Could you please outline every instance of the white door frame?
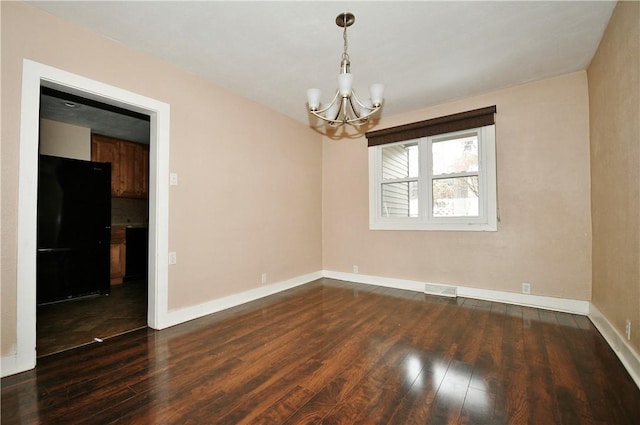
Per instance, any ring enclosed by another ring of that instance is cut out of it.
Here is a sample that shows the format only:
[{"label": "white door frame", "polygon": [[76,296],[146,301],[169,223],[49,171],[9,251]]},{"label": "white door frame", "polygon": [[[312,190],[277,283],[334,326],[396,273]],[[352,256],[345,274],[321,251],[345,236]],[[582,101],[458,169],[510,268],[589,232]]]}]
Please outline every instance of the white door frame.
[{"label": "white door frame", "polygon": [[7,371],[3,366],[2,376],[31,369],[36,365],[36,280],[38,148],[40,85],[61,89],[68,92],[138,112],[150,115],[149,202],[149,256],[148,325],[156,330],[165,327],[168,305],[168,208],[170,120],[170,106],[163,102],[26,59],[23,62],[19,165],[17,266],[17,316],[16,329],[17,340],[15,357]]}]

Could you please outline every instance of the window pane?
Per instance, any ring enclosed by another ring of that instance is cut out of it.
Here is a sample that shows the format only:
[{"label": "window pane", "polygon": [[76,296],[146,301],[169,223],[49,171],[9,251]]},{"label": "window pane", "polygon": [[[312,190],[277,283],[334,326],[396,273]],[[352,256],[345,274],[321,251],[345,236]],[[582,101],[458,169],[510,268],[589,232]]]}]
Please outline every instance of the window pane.
[{"label": "window pane", "polygon": [[479,189],[477,176],[470,177],[450,178],[433,180],[433,213],[434,217],[466,217],[479,215]]},{"label": "window pane", "polygon": [[418,143],[411,143],[382,147],[382,177],[384,180],[395,179],[399,179],[418,176]]},{"label": "window pane", "polygon": [[473,136],[437,142],[432,143],[433,171],[433,175],[467,172],[474,172],[478,171],[478,141],[477,136]]},{"label": "window pane", "polygon": [[406,182],[382,184],[382,217],[418,217],[418,184],[416,180],[410,182]]}]

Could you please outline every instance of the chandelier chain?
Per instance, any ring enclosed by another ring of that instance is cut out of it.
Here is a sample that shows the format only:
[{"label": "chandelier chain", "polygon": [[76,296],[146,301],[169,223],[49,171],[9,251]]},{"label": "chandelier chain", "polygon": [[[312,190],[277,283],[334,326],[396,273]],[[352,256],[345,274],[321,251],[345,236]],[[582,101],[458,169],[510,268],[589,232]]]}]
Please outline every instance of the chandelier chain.
[{"label": "chandelier chain", "polygon": [[347,27],[346,23],[345,23],[343,31],[344,48],[343,52],[342,57],[343,60],[349,60],[349,56],[347,52],[348,47],[347,36]]}]

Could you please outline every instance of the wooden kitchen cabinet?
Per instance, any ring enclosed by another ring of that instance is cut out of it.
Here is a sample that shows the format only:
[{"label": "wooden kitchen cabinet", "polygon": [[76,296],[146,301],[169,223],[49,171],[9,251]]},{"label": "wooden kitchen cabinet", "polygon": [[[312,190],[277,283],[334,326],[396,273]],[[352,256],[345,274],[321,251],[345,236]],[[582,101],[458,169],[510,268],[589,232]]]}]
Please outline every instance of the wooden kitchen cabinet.
[{"label": "wooden kitchen cabinet", "polygon": [[119,166],[120,180],[120,196],[131,198],[148,198],[148,163],[149,151],[148,146],[136,143],[124,142],[120,142],[120,162]]},{"label": "wooden kitchen cabinet", "polygon": [[91,153],[93,161],[102,162],[110,162],[112,165],[112,197],[134,198],[148,199],[149,173],[149,146],[143,144],[126,141],[99,135],[92,135],[92,149]]},{"label": "wooden kitchen cabinet", "polygon": [[122,284],[126,271],[126,227],[113,227],[111,230],[111,273],[110,271],[111,284]]},{"label": "wooden kitchen cabinet", "polygon": [[120,162],[119,145],[118,140],[103,136],[97,135],[92,135],[91,152],[91,160],[97,162],[106,162],[111,163],[111,186],[112,196],[118,196],[117,192],[120,187],[120,172],[119,168]]}]

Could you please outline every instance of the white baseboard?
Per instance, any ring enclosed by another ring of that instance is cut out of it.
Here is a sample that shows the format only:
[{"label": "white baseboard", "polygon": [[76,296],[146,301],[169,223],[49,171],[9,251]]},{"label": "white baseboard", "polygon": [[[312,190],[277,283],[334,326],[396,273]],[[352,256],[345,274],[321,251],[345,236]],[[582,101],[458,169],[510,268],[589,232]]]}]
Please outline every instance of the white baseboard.
[{"label": "white baseboard", "polygon": [[161,324],[161,329],[176,325],[236,306],[268,296],[318,279],[324,277],[321,271],[315,272],[272,284],[263,286],[247,291],[221,298],[212,300],[201,304],[177,310],[169,311],[165,319]]},{"label": "white baseboard", "polygon": [[588,317],[602,335],[618,357],[638,387],[640,388],[640,355],[634,349],[602,313],[599,309],[590,303],[590,311]]},{"label": "white baseboard", "polygon": [[4,378],[4,377],[12,375],[26,371],[34,368],[35,364],[27,363],[29,364],[22,364],[25,362],[18,359],[17,353],[13,353],[0,358],[0,377]]},{"label": "white baseboard", "polygon": [[4,377],[18,373],[22,371],[18,366],[17,368],[17,363],[16,354],[13,354],[1,357],[0,362],[0,372],[1,372],[0,376],[4,378]]},{"label": "white baseboard", "polygon": [[339,280],[373,285],[405,290],[420,292],[423,292],[425,282],[422,282],[407,280],[366,275],[351,273],[323,270],[323,277]]},{"label": "white baseboard", "polygon": [[[561,298],[507,292],[475,288],[460,286],[456,286],[457,296],[492,301],[570,313],[584,315],[589,314],[589,302],[585,301]],[[442,285],[431,282],[425,282],[349,273],[324,270],[322,275],[328,278],[387,287],[405,290],[424,292],[426,285]],[[446,285],[445,286],[452,287],[452,285]]]},{"label": "white baseboard", "polygon": [[527,294],[522,294],[510,292],[482,289],[458,286],[458,296],[499,302],[548,310],[584,315],[589,314],[589,302],[587,301]]}]

